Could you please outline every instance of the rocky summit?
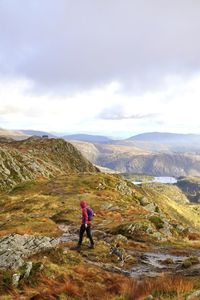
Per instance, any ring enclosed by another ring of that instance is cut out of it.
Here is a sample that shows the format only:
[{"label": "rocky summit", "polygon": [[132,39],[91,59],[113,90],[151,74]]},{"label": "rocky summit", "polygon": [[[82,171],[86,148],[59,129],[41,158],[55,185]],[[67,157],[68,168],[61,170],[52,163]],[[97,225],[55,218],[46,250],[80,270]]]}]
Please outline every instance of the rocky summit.
[{"label": "rocky summit", "polygon": [[86,159],[82,155],[74,146],[62,139],[49,139],[38,137],[32,137],[22,141],[18,141],[0,142],[0,189],[9,189],[18,184],[25,181],[35,180],[37,178],[42,177],[49,178],[53,176],[69,173],[88,172],[97,172],[98,170]]}]

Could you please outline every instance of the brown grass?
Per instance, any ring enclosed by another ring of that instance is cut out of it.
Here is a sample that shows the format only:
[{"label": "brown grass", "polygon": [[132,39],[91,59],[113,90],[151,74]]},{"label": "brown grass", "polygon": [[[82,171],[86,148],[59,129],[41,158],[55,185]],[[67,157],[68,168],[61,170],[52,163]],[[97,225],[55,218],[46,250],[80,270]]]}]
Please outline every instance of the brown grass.
[{"label": "brown grass", "polygon": [[200,234],[195,232],[190,232],[188,235],[188,239],[190,240],[197,241],[195,240],[200,240]]},{"label": "brown grass", "polygon": [[[129,289],[126,296],[127,300],[144,300],[148,295],[152,294],[156,296],[166,295],[168,294],[173,295],[177,300],[184,299],[180,296],[194,289],[194,282],[193,282],[187,278],[186,278],[179,276],[167,276],[165,275],[157,278],[146,278],[143,280],[139,281],[133,280]],[[159,298],[154,298],[157,299],[161,299]]]},{"label": "brown grass", "polygon": [[135,215],[147,215],[150,213],[148,211],[142,208],[132,208],[126,211],[127,214],[132,216]]},{"label": "brown grass", "polygon": [[26,287],[24,290],[24,295],[30,297],[26,299],[37,300],[53,300],[58,299],[58,295],[64,294],[65,295],[71,299],[80,299],[81,293],[80,295],[80,290],[74,282],[73,284],[72,280],[71,280],[64,278],[54,279],[45,277],[40,275],[40,285],[36,288],[38,289],[34,289],[30,287]]},{"label": "brown grass", "polygon": [[27,234],[31,235],[34,234],[33,229],[30,227],[18,227],[15,229],[15,233],[18,234],[22,235]]},{"label": "brown grass", "polygon": [[56,278],[49,278],[44,275],[39,274],[39,285],[34,289],[28,286],[25,287],[23,294],[25,297],[28,296],[30,300],[53,300],[58,299],[58,297],[62,295],[63,299],[70,299],[103,300],[109,300],[113,299],[119,295],[122,295],[127,289],[130,284],[130,279],[116,274],[112,274],[96,269],[88,268],[85,266],[77,266],[74,268],[74,272],[69,275],[64,274],[59,276]]}]

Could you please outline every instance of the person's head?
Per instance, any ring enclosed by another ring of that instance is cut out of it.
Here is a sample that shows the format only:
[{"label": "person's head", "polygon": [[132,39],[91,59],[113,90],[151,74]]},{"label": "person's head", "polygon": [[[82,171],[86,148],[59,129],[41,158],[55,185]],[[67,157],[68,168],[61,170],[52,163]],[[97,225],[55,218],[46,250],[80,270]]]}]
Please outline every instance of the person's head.
[{"label": "person's head", "polygon": [[85,200],[81,200],[80,203],[81,208],[85,208],[87,205],[86,201]]}]

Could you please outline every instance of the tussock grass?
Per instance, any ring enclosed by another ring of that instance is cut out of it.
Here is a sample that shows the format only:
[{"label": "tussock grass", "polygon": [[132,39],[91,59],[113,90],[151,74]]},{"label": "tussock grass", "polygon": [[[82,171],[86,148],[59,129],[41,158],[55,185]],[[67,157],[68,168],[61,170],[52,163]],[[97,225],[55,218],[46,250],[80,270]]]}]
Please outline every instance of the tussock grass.
[{"label": "tussock grass", "polygon": [[143,300],[150,294],[154,296],[154,299],[165,299],[182,300],[186,298],[183,296],[195,288],[195,283],[193,280],[179,276],[168,276],[164,275],[156,278],[146,278],[140,281],[132,280],[127,293],[124,295],[126,300]]}]

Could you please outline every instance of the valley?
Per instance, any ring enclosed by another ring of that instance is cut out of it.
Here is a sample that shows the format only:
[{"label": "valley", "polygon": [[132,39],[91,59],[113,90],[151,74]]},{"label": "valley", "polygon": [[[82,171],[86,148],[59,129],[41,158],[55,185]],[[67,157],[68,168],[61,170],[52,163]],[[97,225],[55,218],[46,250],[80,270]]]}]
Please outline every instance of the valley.
[{"label": "valley", "polygon": [[164,151],[157,145],[157,151],[153,151],[149,149],[138,148],[135,144],[131,145],[107,144],[100,144],[77,141],[70,141],[74,146],[78,148],[85,157],[93,163],[100,166],[109,168],[118,172],[123,173],[130,173],[143,174],[157,176],[172,176],[176,177],[183,176],[200,176],[200,156],[195,153],[183,153]]}]

